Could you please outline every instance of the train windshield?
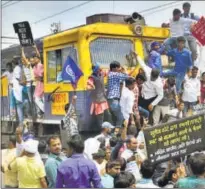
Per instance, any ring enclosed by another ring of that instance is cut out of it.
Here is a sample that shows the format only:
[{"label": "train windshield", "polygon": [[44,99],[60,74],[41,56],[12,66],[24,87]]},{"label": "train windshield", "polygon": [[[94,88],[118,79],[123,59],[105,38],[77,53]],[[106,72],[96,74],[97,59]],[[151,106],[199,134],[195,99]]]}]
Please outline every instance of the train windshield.
[{"label": "train windshield", "polygon": [[61,73],[63,66],[68,56],[69,56],[78,64],[77,54],[77,50],[72,46],[69,46],[62,49],[58,49],[53,51],[48,51],[47,56],[47,62],[48,66],[47,79],[49,83],[54,83],[58,82],[58,77]]},{"label": "train windshield", "polygon": [[91,59],[93,64],[97,64],[99,65],[103,68],[109,68],[110,63],[113,61],[118,61],[123,66],[127,65],[128,61],[127,63],[126,55],[127,55],[132,51],[134,50],[134,46],[133,41],[126,39],[106,38],[97,38],[90,43],[90,47]]}]

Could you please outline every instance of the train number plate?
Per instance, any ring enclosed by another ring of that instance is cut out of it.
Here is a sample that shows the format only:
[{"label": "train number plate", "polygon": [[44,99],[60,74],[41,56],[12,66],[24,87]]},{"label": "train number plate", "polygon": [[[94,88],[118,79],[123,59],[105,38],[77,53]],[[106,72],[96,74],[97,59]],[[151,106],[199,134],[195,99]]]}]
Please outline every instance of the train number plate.
[{"label": "train number plate", "polygon": [[65,115],[65,109],[64,111],[65,105],[69,102],[69,98],[68,93],[55,93],[53,96],[53,100],[51,105],[51,109],[52,115]]}]

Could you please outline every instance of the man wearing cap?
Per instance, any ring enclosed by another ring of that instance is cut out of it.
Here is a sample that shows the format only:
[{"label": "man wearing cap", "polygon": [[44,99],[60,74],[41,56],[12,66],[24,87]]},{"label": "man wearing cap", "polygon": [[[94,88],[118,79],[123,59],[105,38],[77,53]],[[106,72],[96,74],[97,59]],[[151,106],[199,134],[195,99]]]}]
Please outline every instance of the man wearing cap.
[{"label": "man wearing cap", "polygon": [[102,129],[101,134],[97,135],[95,138],[95,139],[104,138],[105,138],[106,143],[104,144],[107,146],[109,146],[109,140],[111,137],[111,133],[112,129],[116,128],[112,125],[112,124],[108,122],[104,122],[102,125]]},{"label": "man wearing cap", "polygon": [[183,37],[179,37],[178,36],[177,41],[178,44],[176,49],[174,49],[167,51],[167,55],[170,56],[174,57],[175,62],[175,66],[174,69],[167,72],[163,72],[163,76],[167,77],[168,76],[175,76],[176,78],[176,85],[177,93],[181,93],[181,91],[182,83],[184,79],[187,72],[188,71],[190,70],[193,64],[192,60],[191,53],[188,49],[185,48],[186,39]]},{"label": "man wearing cap", "polygon": [[35,140],[29,140],[24,143],[24,152],[22,157],[19,157],[17,158],[12,162],[10,164],[7,168],[13,172],[17,172],[18,176],[19,186],[19,188],[47,188],[47,185],[45,177],[46,176],[45,169],[43,163],[43,162],[36,158],[35,159],[35,154],[36,154],[38,150],[38,146],[39,142]]},{"label": "man wearing cap", "polygon": [[[34,140],[34,136],[31,134],[25,132],[26,129],[21,126],[19,126],[18,128],[17,126],[16,133],[16,148],[17,156],[22,156],[23,153],[25,149],[25,142],[30,140]],[[38,151],[35,153],[35,157],[39,160],[41,161],[41,158],[39,153]]]},{"label": "man wearing cap", "polygon": [[155,41],[156,42],[152,42],[151,45],[151,51],[149,55],[148,62],[148,66],[153,69],[158,69],[160,72],[161,74],[162,70],[162,64],[160,50],[160,45],[161,47],[160,43]]}]

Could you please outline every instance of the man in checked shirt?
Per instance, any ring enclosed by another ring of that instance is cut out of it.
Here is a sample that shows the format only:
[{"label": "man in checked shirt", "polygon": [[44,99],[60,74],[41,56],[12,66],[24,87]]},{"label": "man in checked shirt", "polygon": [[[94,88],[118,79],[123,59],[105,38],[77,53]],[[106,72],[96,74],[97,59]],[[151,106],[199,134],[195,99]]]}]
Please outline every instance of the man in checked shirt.
[{"label": "man in checked shirt", "polygon": [[108,74],[108,86],[107,97],[110,108],[112,112],[116,118],[116,127],[121,127],[121,126],[123,122],[123,117],[121,112],[120,103],[119,105],[120,97],[120,85],[122,81],[123,81],[130,76],[124,72],[126,71],[121,67],[120,62],[114,61],[110,64],[110,70]]}]

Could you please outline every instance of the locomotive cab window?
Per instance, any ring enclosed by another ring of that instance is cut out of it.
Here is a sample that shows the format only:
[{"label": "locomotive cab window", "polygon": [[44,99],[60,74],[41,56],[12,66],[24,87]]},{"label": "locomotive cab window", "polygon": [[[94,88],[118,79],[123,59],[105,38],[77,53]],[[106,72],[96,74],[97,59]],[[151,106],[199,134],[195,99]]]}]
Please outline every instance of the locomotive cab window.
[{"label": "locomotive cab window", "polygon": [[66,61],[68,56],[69,56],[74,60],[76,64],[78,64],[77,53],[77,51],[75,47],[74,46],[70,46],[62,49],[58,49],[53,51],[48,51],[47,54],[47,79],[48,83],[56,83],[59,75],[61,74],[63,67],[63,66]]},{"label": "locomotive cab window", "polygon": [[122,66],[127,64],[127,62],[126,55],[127,55],[132,51],[134,50],[134,46],[132,41],[127,39],[107,38],[97,38],[90,43],[90,50],[92,62],[94,64],[98,64],[103,68],[109,68],[110,63],[113,61],[119,61]]}]

